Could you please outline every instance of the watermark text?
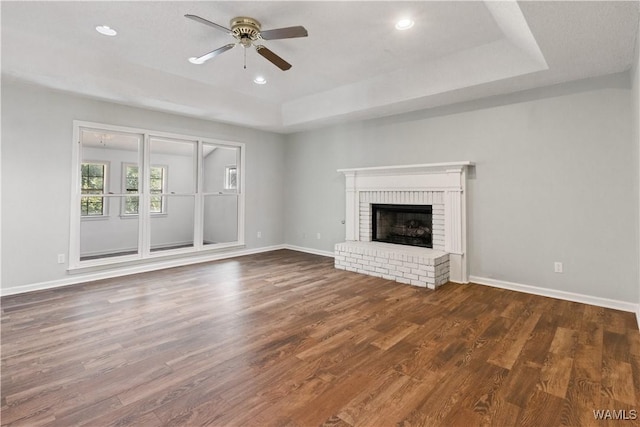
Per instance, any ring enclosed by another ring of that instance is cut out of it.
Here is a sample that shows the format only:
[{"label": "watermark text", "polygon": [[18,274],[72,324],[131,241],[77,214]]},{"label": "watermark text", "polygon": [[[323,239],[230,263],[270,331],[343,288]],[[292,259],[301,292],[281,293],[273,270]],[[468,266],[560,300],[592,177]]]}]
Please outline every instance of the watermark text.
[{"label": "watermark text", "polygon": [[593,415],[596,420],[636,420],[638,417],[638,412],[636,409],[628,410],[621,410],[601,409],[593,410]]}]

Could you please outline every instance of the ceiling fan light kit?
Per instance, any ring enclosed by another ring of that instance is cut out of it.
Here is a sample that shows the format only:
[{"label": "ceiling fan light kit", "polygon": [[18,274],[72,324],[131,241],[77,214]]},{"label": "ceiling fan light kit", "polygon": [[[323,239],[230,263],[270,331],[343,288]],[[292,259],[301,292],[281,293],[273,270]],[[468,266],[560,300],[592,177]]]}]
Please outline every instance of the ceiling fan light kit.
[{"label": "ceiling fan light kit", "polygon": [[[253,18],[240,16],[230,20],[230,29],[195,15],[186,14],[185,17],[209,26],[234,37],[236,41],[216,49],[199,57],[190,58],[189,61],[195,64],[202,64],[212,58],[231,49],[239,44],[245,49],[246,56],[246,48],[253,46],[260,55],[282,70],[285,71],[291,68],[290,64],[259,42],[266,40],[271,40],[304,37],[308,37],[308,32],[304,27],[298,26],[262,31],[260,22]],[[246,67],[246,57],[245,59],[245,69]]]},{"label": "ceiling fan light kit", "polygon": [[409,18],[403,18],[405,19],[400,19],[395,25],[395,29],[402,31],[407,30],[413,27],[414,25],[414,21]]},{"label": "ceiling fan light kit", "polygon": [[100,25],[95,28],[97,32],[106,36],[116,36],[118,32],[114,29],[106,25]]}]

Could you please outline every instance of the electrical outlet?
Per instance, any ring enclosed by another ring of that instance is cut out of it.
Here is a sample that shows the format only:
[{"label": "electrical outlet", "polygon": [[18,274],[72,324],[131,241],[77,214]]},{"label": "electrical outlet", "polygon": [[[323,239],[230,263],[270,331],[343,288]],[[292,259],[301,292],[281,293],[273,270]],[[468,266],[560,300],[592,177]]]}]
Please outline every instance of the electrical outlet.
[{"label": "electrical outlet", "polygon": [[563,263],[561,262],[554,262],[554,272],[557,273],[563,273]]},{"label": "electrical outlet", "polygon": [[257,238],[261,238],[262,236],[262,235],[261,231],[258,231],[257,234]]},{"label": "electrical outlet", "polygon": [[65,262],[65,254],[58,254],[57,256],[57,260],[58,264],[64,264]]},{"label": "electrical outlet", "polygon": [[317,234],[317,239],[320,240],[321,238],[321,234],[319,231]]}]

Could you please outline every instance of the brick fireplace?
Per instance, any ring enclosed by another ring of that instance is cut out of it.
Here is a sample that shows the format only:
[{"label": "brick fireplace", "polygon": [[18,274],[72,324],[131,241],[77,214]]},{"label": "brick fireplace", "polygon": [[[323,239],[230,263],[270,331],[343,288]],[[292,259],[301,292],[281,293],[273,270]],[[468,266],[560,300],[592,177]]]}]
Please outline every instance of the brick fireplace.
[{"label": "brick fireplace", "polygon": [[[335,267],[433,289],[449,280],[460,283],[468,283],[466,252],[466,188],[467,170],[473,163],[466,161],[459,162],[402,166],[344,169],[338,170],[346,176],[346,241],[335,246]],[[372,235],[373,211],[376,206],[412,207],[410,209],[430,211],[431,223],[429,228],[426,220],[409,217],[395,221],[396,237],[379,241]],[[415,236],[425,234],[428,227],[430,235],[430,245],[421,244]]]}]

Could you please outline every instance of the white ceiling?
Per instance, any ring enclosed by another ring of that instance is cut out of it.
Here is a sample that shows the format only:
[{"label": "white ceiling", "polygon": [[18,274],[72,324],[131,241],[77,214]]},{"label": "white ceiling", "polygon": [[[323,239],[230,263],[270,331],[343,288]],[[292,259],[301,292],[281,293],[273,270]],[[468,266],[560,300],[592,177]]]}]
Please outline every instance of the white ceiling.
[{"label": "white ceiling", "polygon": [[[12,78],[115,102],[286,133],[349,120],[378,117],[628,70],[631,66],[639,14],[639,2],[590,2],[376,1],[262,1],[130,2],[126,1],[50,2],[2,2],[2,78]],[[247,70],[243,69],[242,48],[237,47],[199,66],[188,63],[187,58],[200,55],[234,41],[229,35],[183,17],[191,13],[228,27],[230,18],[241,15],[257,18],[265,30],[302,24],[310,32],[307,38],[265,41],[264,45],[294,65],[290,71],[281,71],[252,50],[247,51]],[[394,29],[395,20],[411,15],[416,25],[403,33]],[[107,37],[95,32],[96,25],[108,25],[118,30],[117,37]],[[266,85],[255,85],[252,80],[261,74],[269,81]]]}]

